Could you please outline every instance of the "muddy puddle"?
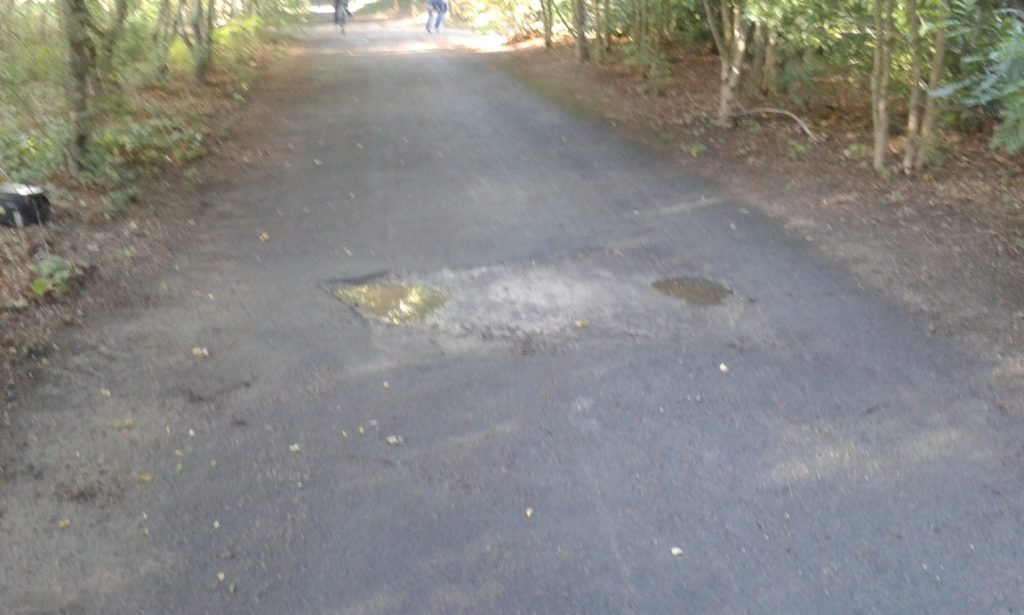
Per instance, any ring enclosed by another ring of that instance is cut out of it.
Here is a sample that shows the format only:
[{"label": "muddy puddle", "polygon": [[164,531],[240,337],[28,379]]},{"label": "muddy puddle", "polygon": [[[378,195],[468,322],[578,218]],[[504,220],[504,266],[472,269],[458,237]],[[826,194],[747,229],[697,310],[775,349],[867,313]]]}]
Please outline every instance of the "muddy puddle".
[{"label": "muddy puddle", "polygon": [[653,284],[654,288],[663,295],[682,300],[689,304],[703,307],[719,305],[733,292],[722,285],[707,279],[694,277],[678,277],[659,280]]},{"label": "muddy puddle", "polygon": [[355,309],[367,320],[376,320],[395,325],[414,324],[421,322],[430,314],[446,303],[451,297],[451,290],[422,285],[378,284],[363,285],[343,287],[335,289],[334,296],[345,304]]}]

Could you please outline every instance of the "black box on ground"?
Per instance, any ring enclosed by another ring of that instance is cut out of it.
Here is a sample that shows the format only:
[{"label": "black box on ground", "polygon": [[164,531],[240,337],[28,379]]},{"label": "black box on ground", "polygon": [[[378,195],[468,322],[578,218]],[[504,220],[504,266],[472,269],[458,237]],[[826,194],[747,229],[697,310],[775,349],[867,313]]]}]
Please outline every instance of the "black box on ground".
[{"label": "black box on ground", "polygon": [[50,215],[50,203],[48,199],[40,188],[23,184],[7,183],[0,183],[0,225],[20,227],[30,224],[40,224],[46,222]]}]

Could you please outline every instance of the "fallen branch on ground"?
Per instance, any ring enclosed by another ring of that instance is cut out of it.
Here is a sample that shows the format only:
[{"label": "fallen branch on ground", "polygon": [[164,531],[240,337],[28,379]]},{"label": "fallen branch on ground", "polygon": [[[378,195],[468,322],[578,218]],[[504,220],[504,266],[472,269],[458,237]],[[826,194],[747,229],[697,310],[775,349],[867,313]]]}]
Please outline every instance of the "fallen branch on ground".
[{"label": "fallen branch on ground", "polygon": [[732,115],[733,118],[751,115],[764,114],[768,114],[783,115],[790,118],[795,121],[802,130],[808,137],[811,142],[819,142],[818,138],[806,122],[794,114],[783,109],[763,107],[735,112]]}]

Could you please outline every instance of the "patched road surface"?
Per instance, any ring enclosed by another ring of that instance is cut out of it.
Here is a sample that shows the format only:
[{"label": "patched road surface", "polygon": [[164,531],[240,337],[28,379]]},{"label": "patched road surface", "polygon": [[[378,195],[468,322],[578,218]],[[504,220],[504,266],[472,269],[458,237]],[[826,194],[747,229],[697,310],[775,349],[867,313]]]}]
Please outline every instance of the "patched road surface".
[{"label": "patched road surface", "polygon": [[239,135],[247,163],[208,184],[210,207],[163,273],[145,282],[151,301],[90,319],[89,326],[69,332],[31,393],[19,400],[4,429],[13,460],[0,486],[0,612],[22,614],[440,614],[1019,613],[1024,607],[1024,424],[1000,410],[987,365],[924,333],[902,310],[866,293],[837,265],[708,181],[686,177],[671,163],[561,109],[496,69],[488,56],[460,49],[457,35],[429,36],[417,27],[356,22],[344,38],[331,28],[313,29],[257,92]]}]

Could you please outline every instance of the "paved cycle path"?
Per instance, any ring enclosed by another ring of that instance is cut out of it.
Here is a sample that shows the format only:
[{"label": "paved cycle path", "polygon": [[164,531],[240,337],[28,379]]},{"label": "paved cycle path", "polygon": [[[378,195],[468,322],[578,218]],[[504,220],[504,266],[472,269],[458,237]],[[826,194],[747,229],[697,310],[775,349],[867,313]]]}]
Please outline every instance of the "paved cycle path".
[{"label": "paved cycle path", "polygon": [[[864,292],[844,270],[710,182],[685,177],[671,163],[568,113],[448,39],[403,26],[355,22],[343,38],[332,28],[313,29],[257,92],[240,138],[245,165],[209,186],[211,207],[165,271],[147,282],[153,300],[100,318],[68,339],[53,368],[20,408],[45,423],[17,441],[27,464],[2,487],[0,611],[19,613],[715,613],[1013,613],[1024,608],[1022,422],[995,409],[981,362],[922,334],[900,309]],[[420,285],[450,292],[448,301],[423,322],[393,327],[366,317],[332,294],[365,283]],[[668,285],[696,302],[658,293],[657,282],[677,279]]]}]

